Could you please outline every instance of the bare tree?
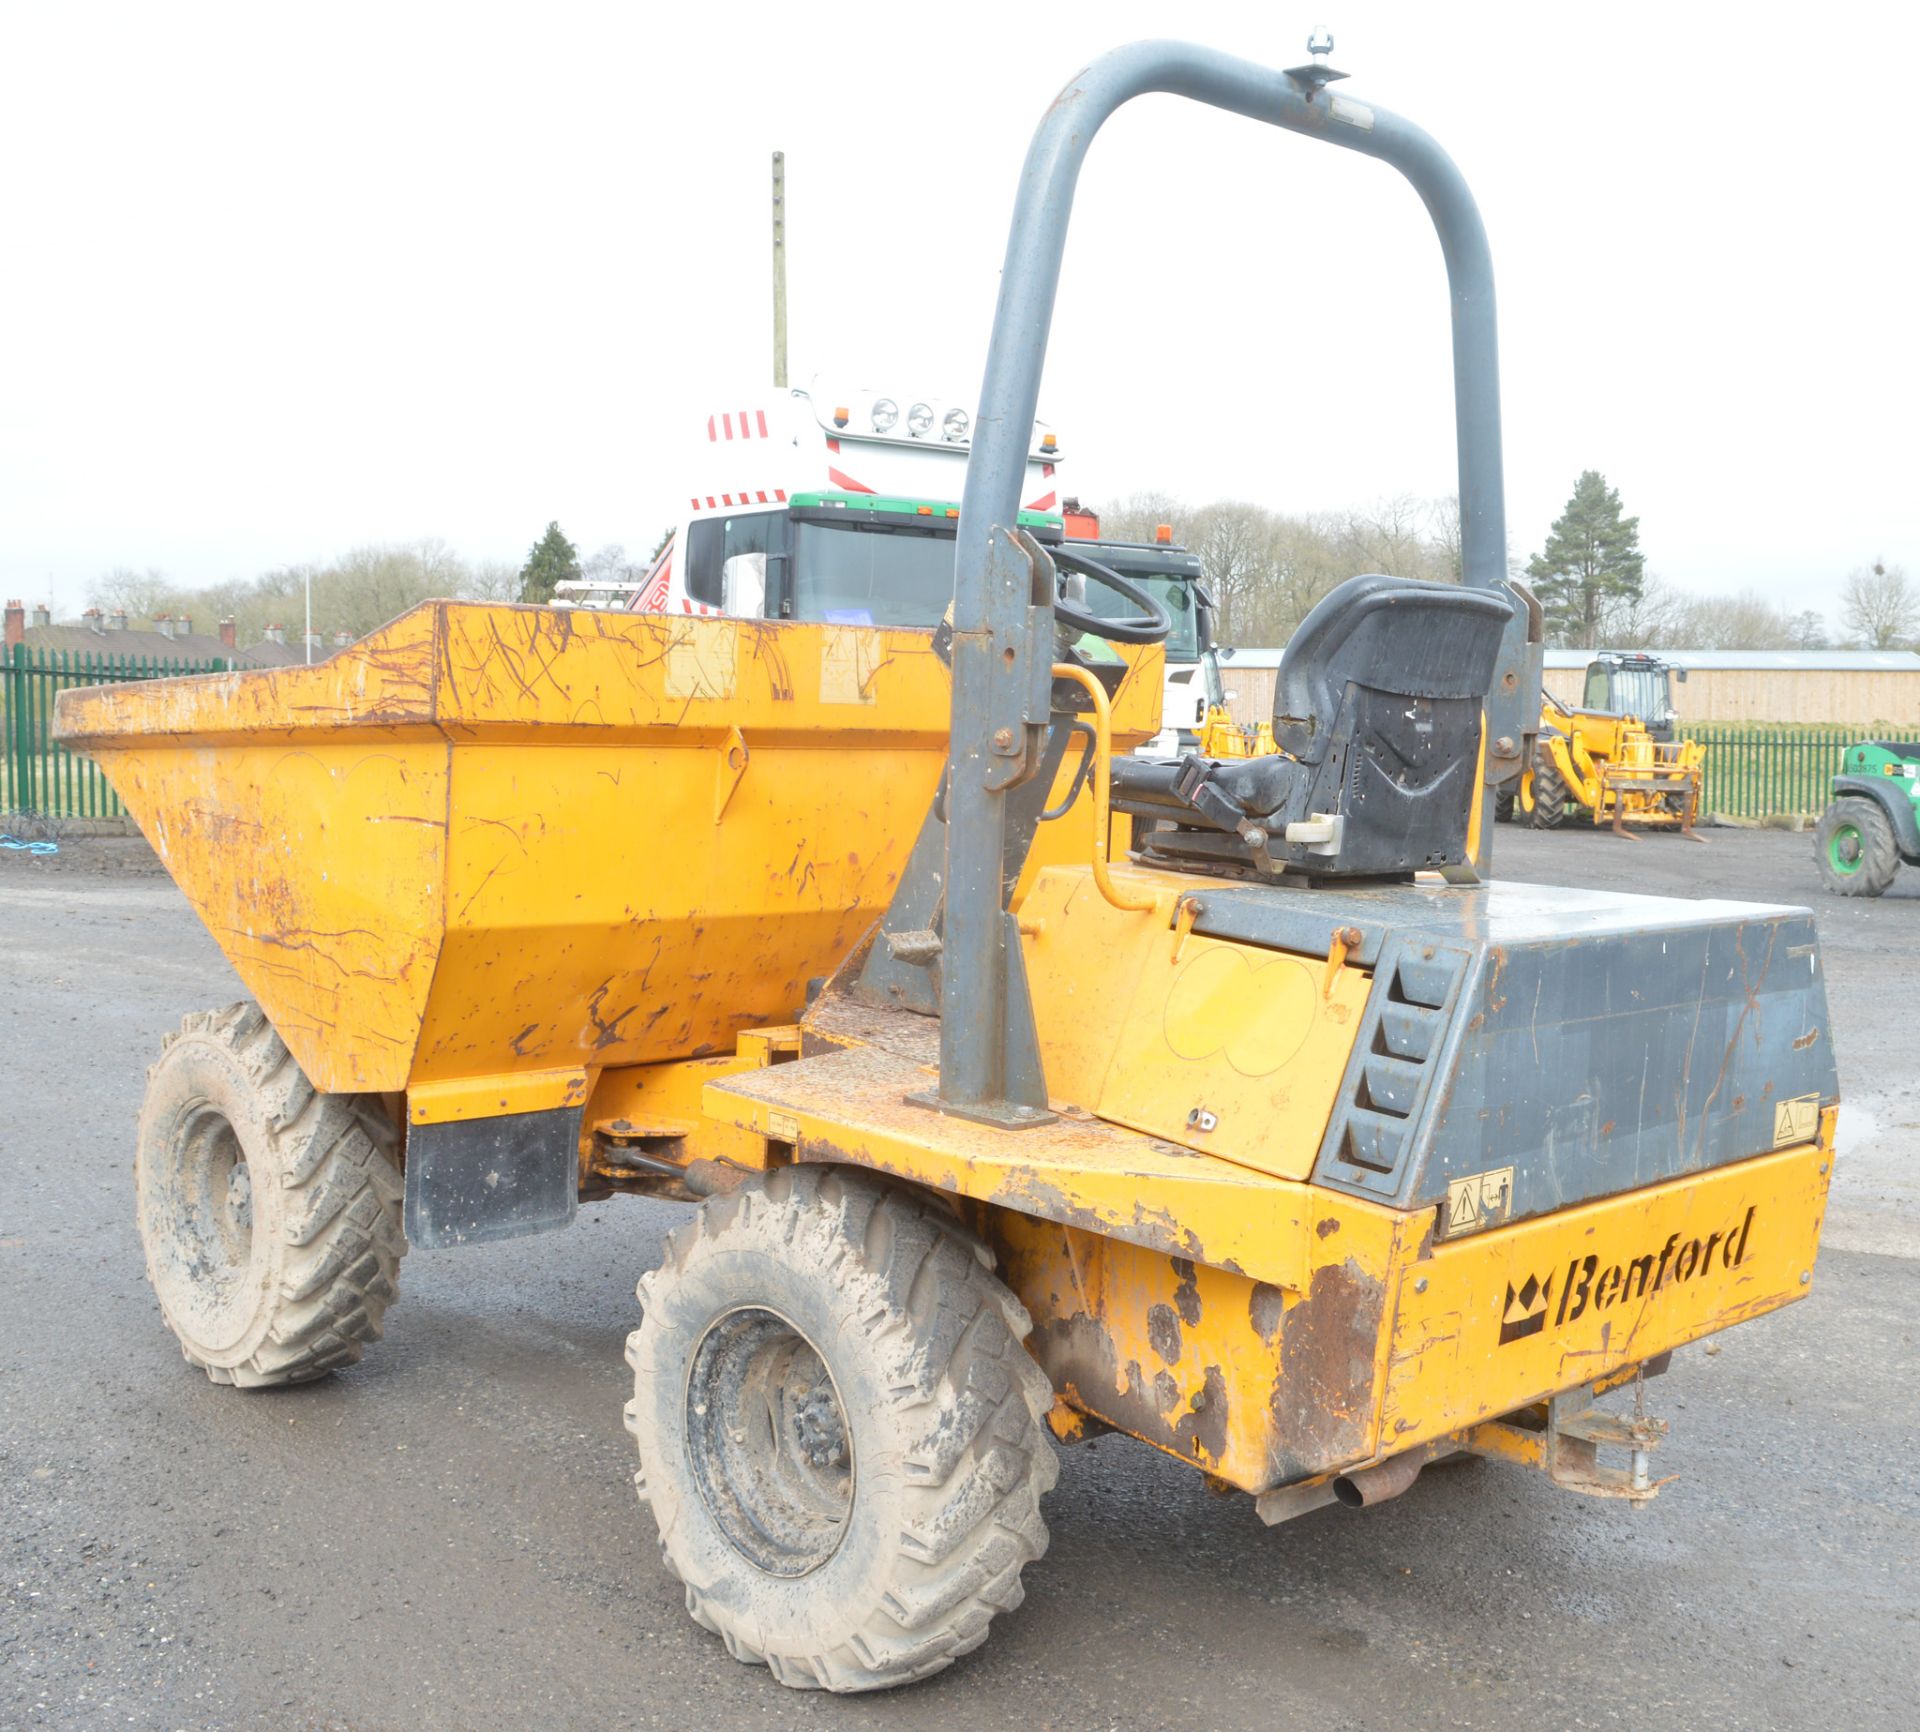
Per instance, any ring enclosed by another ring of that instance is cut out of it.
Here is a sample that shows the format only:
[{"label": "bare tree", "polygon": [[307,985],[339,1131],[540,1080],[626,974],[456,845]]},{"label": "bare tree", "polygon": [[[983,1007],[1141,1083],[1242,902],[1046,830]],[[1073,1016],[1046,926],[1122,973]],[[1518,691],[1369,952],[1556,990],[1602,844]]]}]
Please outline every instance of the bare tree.
[{"label": "bare tree", "polygon": [[187,599],[187,593],[170,581],[162,571],[152,568],[141,571],[120,567],[107,572],[88,588],[89,604],[109,613],[124,612],[135,625],[151,622],[161,614],[177,611]]},{"label": "bare tree", "polygon": [[[1337,520],[1340,551],[1355,573],[1365,571],[1405,577],[1452,579],[1456,560],[1433,533],[1434,504],[1403,492],[1342,513]],[[1457,541],[1457,507],[1453,527]]]},{"label": "bare tree", "polygon": [[1172,527],[1176,541],[1187,544],[1193,514],[1192,508],[1161,491],[1149,490],[1132,494],[1121,500],[1097,507],[1102,536],[1112,540],[1147,541],[1152,539],[1158,526],[1164,523]]},{"label": "bare tree", "polygon": [[[1458,495],[1452,494],[1429,501],[1429,531],[1434,552],[1444,561],[1444,575],[1450,581],[1461,582],[1463,575],[1462,540],[1462,520]],[[1513,564],[1509,555],[1509,568]]]},{"label": "bare tree", "polygon": [[353,549],[316,578],[314,587],[315,627],[329,632],[343,628],[361,636],[427,599],[457,595],[467,577],[464,563],[441,541],[430,539],[408,544],[375,544]]},{"label": "bare tree", "polygon": [[1673,647],[1719,650],[1778,650],[1794,648],[1793,622],[1784,611],[1751,590],[1732,596],[1704,596],[1692,598],[1685,609],[1683,630]]},{"label": "bare tree", "polygon": [[614,543],[601,547],[583,563],[582,574],[584,579],[594,582],[617,582],[638,581],[645,573],[628,560],[624,544]]},{"label": "bare tree", "polygon": [[1809,609],[1792,616],[1789,626],[1795,648],[1806,650],[1823,650],[1829,648],[1829,634],[1826,617],[1817,610]]},{"label": "bare tree", "polygon": [[1237,501],[1220,501],[1187,513],[1181,540],[1200,557],[1206,580],[1220,610],[1219,630],[1224,641],[1246,643],[1261,641],[1250,633],[1256,598],[1270,574],[1271,565],[1268,546],[1269,516],[1257,506]]},{"label": "bare tree", "polygon": [[1920,622],[1920,595],[1915,594],[1902,566],[1889,566],[1878,557],[1870,567],[1859,568],[1849,575],[1842,594],[1842,622],[1872,649],[1889,649],[1912,636]]},{"label": "bare tree", "polygon": [[470,567],[458,592],[459,599],[496,603],[517,601],[520,584],[519,566],[507,561],[486,561]]},{"label": "bare tree", "polygon": [[1638,595],[1607,597],[1602,606],[1599,645],[1591,646],[1628,650],[1703,647],[1693,642],[1691,611],[1694,600],[1656,576],[1647,576]]},{"label": "bare tree", "polygon": [[1100,507],[1102,534],[1115,539],[1144,540],[1160,522],[1172,525],[1176,540],[1200,557],[1208,585],[1220,607],[1219,633],[1224,642],[1246,646],[1283,644],[1307,612],[1342,579],[1366,571],[1451,580],[1458,575],[1458,515],[1451,501],[1429,501],[1402,494],[1336,514],[1285,514],[1241,500],[1221,500],[1192,507],[1162,492],[1148,491]]}]

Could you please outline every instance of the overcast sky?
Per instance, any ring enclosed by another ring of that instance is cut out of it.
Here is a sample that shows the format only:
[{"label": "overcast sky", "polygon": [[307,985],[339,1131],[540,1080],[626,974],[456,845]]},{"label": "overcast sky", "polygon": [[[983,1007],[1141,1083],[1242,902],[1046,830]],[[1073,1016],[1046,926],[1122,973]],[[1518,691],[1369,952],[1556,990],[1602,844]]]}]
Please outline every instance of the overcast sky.
[{"label": "overcast sky", "polygon": [[[1020,156],[1041,110],[1069,73],[1104,46],[1177,31],[1272,65],[1297,64],[1314,21],[1333,29],[1349,90],[1421,122],[1453,153],[1481,201],[1499,277],[1510,530],[1519,553],[1537,547],[1583,466],[1600,468],[1639,515],[1650,568],[1676,584],[1723,592],[1750,586],[1791,608],[1828,604],[1848,569],[1881,554],[1920,575],[1920,342],[1914,101],[1920,11],[1896,4],[1134,5],[432,6],[35,5],[0,0],[0,341],[0,589],[71,612],[111,566],[157,566],[185,585],[326,557],[363,542],[441,536],[469,558],[519,560],[551,517],[582,547],[648,548],[686,493],[706,488],[704,414],[769,378],[767,153],[789,153],[792,372],[897,392],[975,396]],[[1130,105],[1100,136],[1083,177],[1040,410],[1061,435],[1066,489],[1096,499],[1149,487],[1304,511],[1454,487],[1444,274],[1428,220],[1392,170],[1259,125],[1158,96]]]}]

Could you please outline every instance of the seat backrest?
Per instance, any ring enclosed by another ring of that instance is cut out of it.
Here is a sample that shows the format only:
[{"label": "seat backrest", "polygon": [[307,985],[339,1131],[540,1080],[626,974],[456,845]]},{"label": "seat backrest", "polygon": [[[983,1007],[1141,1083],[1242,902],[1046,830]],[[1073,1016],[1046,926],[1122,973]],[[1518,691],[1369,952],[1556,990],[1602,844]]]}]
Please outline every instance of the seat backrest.
[{"label": "seat backrest", "polygon": [[1273,730],[1280,747],[1308,765],[1324,760],[1349,686],[1358,685],[1388,697],[1486,700],[1503,631],[1512,614],[1512,602],[1503,592],[1463,588],[1457,585],[1372,574],[1353,577],[1336,586],[1312,609],[1285,647],[1276,683]]}]

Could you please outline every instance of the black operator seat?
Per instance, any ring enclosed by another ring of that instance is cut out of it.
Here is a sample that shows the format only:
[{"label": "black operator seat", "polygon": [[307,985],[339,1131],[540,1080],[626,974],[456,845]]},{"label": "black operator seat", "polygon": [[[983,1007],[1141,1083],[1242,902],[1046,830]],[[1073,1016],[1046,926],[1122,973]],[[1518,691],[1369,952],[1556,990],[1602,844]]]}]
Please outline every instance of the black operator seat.
[{"label": "black operator seat", "polygon": [[1308,614],[1284,650],[1276,685],[1273,732],[1281,754],[1249,759],[1117,759],[1113,771],[1114,805],[1139,819],[1158,821],[1142,835],[1138,852],[1158,863],[1267,875],[1286,869],[1315,877],[1399,876],[1464,860],[1472,791],[1482,748],[1482,712],[1513,603],[1507,593],[1373,574],[1341,582]]}]

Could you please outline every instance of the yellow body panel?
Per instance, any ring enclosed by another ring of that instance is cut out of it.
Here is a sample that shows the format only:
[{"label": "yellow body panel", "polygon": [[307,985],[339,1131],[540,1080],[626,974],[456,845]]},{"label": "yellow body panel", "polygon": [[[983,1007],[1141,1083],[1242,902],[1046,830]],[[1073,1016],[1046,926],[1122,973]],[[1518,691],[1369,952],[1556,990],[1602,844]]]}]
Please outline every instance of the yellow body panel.
[{"label": "yellow body panel", "polygon": [[[892,1174],[949,1194],[1088,1229],[1154,1250],[1273,1281],[1295,1277],[1309,1254],[1307,1242],[1325,1215],[1325,1194],[1077,1112],[1014,1136],[960,1117],[935,1112],[906,1098],[932,1083],[934,1067],[876,1049],[859,1049],[732,1076],[709,1085],[704,1096],[707,1116],[782,1146],[781,1158],[848,1162]],[[1379,1218],[1392,1213],[1357,1200],[1351,1207]]]},{"label": "yellow body panel", "polygon": [[977,1223],[994,1244],[1004,1273],[1035,1321],[1029,1346],[1068,1405],[1116,1426],[1245,1490],[1259,1491],[1375,1453],[1379,1419],[1376,1395],[1388,1340],[1379,1326],[1389,1282],[1423,1223],[1292,1186],[1310,1209],[1327,1204],[1308,1232],[1289,1238],[1290,1273],[1284,1285],[1161,1253],[1083,1229],[994,1211]]},{"label": "yellow body panel", "polygon": [[[887,903],[930,803],[947,747],[949,680],[927,632],[430,602],[315,666],[146,682],[62,694],[58,735],[97,760],[309,1077],[324,1091],[427,1090],[427,1115],[474,1116],[489,1099],[544,1097],[544,1083],[501,1088],[499,1078],[624,1067],[729,1051],[742,1030],[795,1017],[810,979],[832,972]],[[1114,704],[1118,737],[1136,743],[1159,728],[1160,656],[1140,653]],[[1090,801],[1042,829],[1041,858],[1087,859],[1092,847]]]},{"label": "yellow body panel", "polygon": [[1440,1244],[1434,1207],[1397,1211],[1076,1114],[1015,1134],[933,1111],[907,1098],[933,1082],[932,1065],[857,1043],[840,1052],[720,1079],[706,1090],[707,1115],[767,1141],[766,1158],[856,1163],[963,1199],[1037,1326],[1031,1347],[1067,1403],[1254,1492],[1426,1444],[1567,1389],[1613,1376],[1678,1345],[1803,1297],[1808,1290],[1830,1164],[1832,1115],[1825,1116],[1820,1141]]},{"label": "yellow body panel", "polygon": [[1086,870],[1061,868],[1040,876],[1022,910],[1023,944],[1036,1023],[1042,1033],[1050,1092],[1089,1107],[1101,1117],[1283,1177],[1304,1179],[1313,1167],[1370,987],[1368,971],[1178,931],[1180,899],[1217,887],[1217,881],[1116,866],[1112,877],[1122,890],[1156,899],[1149,914],[1117,909],[1101,895]]},{"label": "yellow body panel", "polygon": [[237,738],[210,745],[197,741],[96,753],[118,793],[245,984],[319,1088],[384,1092],[404,1088],[436,973],[445,879],[446,750],[430,738],[341,739],[337,737],[255,744]]},{"label": "yellow body panel", "polygon": [[1811,1278],[1830,1177],[1831,1147],[1811,1143],[1439,1246],[1399,1288],[1384,1408],[1386,1434],[1396,1448],[1423,1442],[1593,1380],[1804,1296]]},{"label": "yellow body panel", "polygon": [[415,1083],[409,1092],[408,1114],[411,1124],[432,1124],[529,1112],[557,1110],[580,1105],[589,1097],[587,1071],[576,1066],[556,1069],[453,1078],[446,1081]]}]

